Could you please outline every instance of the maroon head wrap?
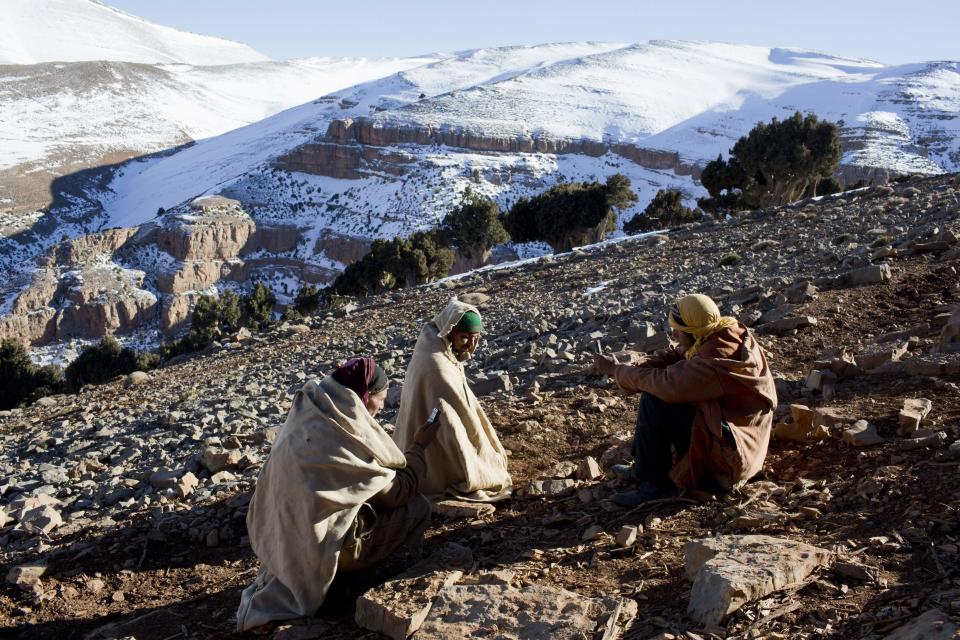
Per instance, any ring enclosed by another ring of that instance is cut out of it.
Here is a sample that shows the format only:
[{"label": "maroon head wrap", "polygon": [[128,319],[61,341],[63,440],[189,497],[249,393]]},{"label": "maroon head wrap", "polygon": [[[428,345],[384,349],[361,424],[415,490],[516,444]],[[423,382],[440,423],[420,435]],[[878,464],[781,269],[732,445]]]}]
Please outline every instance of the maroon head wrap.
[{"label": "maroon head wrap", "polygon": [[369,401],[370,393],[376,393],[386,388],[388,380],[384,371],[378,366],[372,357],[354,357],[334,370],[331,375],[336,381],[355,392],[365,404]]}]

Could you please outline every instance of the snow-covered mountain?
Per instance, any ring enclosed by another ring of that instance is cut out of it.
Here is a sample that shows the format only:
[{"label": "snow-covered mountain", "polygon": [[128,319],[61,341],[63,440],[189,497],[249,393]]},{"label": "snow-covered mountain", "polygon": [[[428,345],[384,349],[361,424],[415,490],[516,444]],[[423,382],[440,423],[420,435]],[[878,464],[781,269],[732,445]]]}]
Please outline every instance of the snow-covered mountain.
[{"label": "snow-covered mountain", "polygon": [[[638,211],[663,187],[682,189],[690,199],[704,193],[696,179],[703,164],[726,151],[758,122],[804,110],[839,123],[844,149],[840,177],[852,181],[910,172],[931,173],[960,170],[960,62],[934,62],[895,66],[808,51],[704,42],[656,41],[642,44],[568,43],[484,49],[405,60],[268,62],[212,67],[94,63],[6,68],[0,80],[0,97],[16,107],[17,122],[0,120],[0,135],[12,139],[0,177],[25,174],[91,141],[101,155],[113,145],[128,156],[191,140],[198,142],[95,171],[75,172],[52,183],[53,207],[15,209],[18,192],[8,190],[6,219],[0,208],[0,302],[0,333],[22,335],[37,343],[156,325],[169,334],[183,327],[196,294],[261,280],[271,284],[284,302],[306,281],[328,282],[374,238],[406,234],[438,223],[468,185],[505,205],[562,180],[598,180],[618,171],[629,176],[640,196]],[[304,103],[254,122],[258,114],[281,107],[263,96],[305,97]],[[314,93],[296,79],[313,77],[311,66],[331,87]],[[15,97],[38,86],[45,77],[49,87],[27,101]],[[63,120],[75,136],[66,140],[56,125]],[[112,118],[107,104],[130,107]],[[217,126],[238,128],[207,138]],[[44,254],[42,267],[22,268]],[[49,251],[63,237],[78,238]],[[64,117],[85,108],[90,115]],[[82,78],[96,77],[85,90]]]},{"label": "snow-covered mountain", "polygon": [[148,63],[181,63],[197,65],[220,65],[264,61],[269,59],[247,45],[218,38],[190,33],[151,23],[94,0],[4,0],[0,5],[0,64],[33,64],[58,61],[96,61],[103,60]]},{"label": "snow-covered mountain", "polygon": [[[472,180],[472,170],[562,162],[565,155],[596,159],[607,153],[646,169],[696,175],[697,167],[725,152],[758,122],[806,110],[840,124],[845,147],[842,171],[851,178],[914,172],[935,173],[960,168],[960,63],[944,62],[892,67],[809,52],[715,43],[655,42],[641,45],[575,44],[477,50],[432,62],[339,92],[163,158],[157,158],[122,170],[101,202],[112,225],[138,224],[156,205],[167,208],[209,191],[226,190],[237,196],[262,183],[258,170],[278,163],[306,174],[323,172],[290,155],[309,153],[319,163],[340,152],[339,165],[327,178],[349,178],[330,192],[362,193],[379,216],[410,216],[408,232],[424,223],[435,200],[419,201],[408,170],[397,195],[389,194],[394,203],[374,200],[384,174],[357,161],[350,171],[343,164],[350,151],[385,149],[416,156],[422,168],[451,173],[426,158],[450,157],[464,180]],[[494,195],[511,191],[510,182],[481,180],[480,188]],[[600,159],[588,161],[590,175],[608,173]],[[446,181],[440,192],[455,192],[454,182]]]},{"label": "snow-covered mountain", "polygon": [[29,222],[31,213],[50,203],[51,180],[83,169],[116,162],[214,136],[256,122],[285,109],[337,89],[419,65],[428,60],[363,58],[315,58],[212,66],[158,65],[109,61],[0,66],[0,233],[8,234],[22,228],[21,215]]}]

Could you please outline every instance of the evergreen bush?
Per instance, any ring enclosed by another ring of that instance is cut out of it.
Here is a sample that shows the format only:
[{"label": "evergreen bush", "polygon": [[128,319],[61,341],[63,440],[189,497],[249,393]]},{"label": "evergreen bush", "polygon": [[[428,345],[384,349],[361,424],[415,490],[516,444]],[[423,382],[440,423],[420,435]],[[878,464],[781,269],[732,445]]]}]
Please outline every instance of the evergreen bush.
[{"label": "evergreen bush", "polygon": [[462,255],[471,260],[484,261],[493,245],[505,242],[510,239],[503,225],[500,209],[495,202],[476,193],[469,188],[465,192],[461,201],[445,218],[440,228],[440,234],[446,245],[456,247]]},{"label": "evergreen bush", "polygon": [[0,398],[0,410],[9,409],[30,403],[41,397],[61,392],[63,377],[62,370],[55,365],[37,366],[30,359],[27,349],[20,341],[13,338],[7,338],[0,342]]},{"label": "evergreen bush", "polygon": [[352,264],[334,281],[332,288],[334,293],[342,295],[366,295],[385,290],[412,286],[433,281],[448,274],[454,260],[454,254],[442,241],[437,232],[417,232],[407,238],[394,238],[390,240],[375,240],[371,245],[370,251],[360,260]]},{"label": "evergreen bush", "polygon": [[315,286],[311,284],[304,284],[299,291],[296,297],[292,308],[302,316],[315,312],[320,307],[321,301],[320,290]]},{"label": "evergreen bush", "polygon": [[[773,118],[770,123],[759,122],[746,136],[741,137],[730,151],[730,159],[725,161],[721,156],[706,165],[701,175],[701,184],[710,192],[711,200],[705,202],[712,206],[728,206],[754,208],[783,205],[801,198],[816,195],[821,182],[830,180],[837,168],[842,153],[837,126],[833,123],[819,120],[815,115],[797,113],[783,121]],[[835,189],[839,184],[835,180],[824,185],[823,190]]]},{"label": "evergreen bush", "polygon": [[635,216],[624,224],[624,231],[630,234],[651,231],[662,228],[695,222],[701,218],[702,212],[688,208],[682,204],[682,192],[675,190],[668,190],[660,189],[642,213]]},{"label": "evergreen bush", "polygon": [[76,390],[87,384],[100,384],[107,382],[120,375],[125,375],[135,371],[144,371],[154,368],[159,364],[160,358],[157,354],[125,348],[112,336],[106,336],[98,343],[84,348],[76,359],[66,368],[65,377],[71,389]]},{"label": "evergreen bush", "polygon": [[244,325],[258,330],[268,325],[272,320],[273,309],[276,304],[276,297],[268,287],[259,281],[254,287],[251,293],[243,298],[244,318]]},{"label": "evergreen bush", "polygon": [[629,178],[621,174],[615,174],[607,179],[606,183],[560,183],[546,191],[531,198],[520,198],[512,207],[504,219],[504,226],[514,242],[543,241],[549,243],[555,252],[568,251],[574,246],[602,241],[607,232],[616,228],[616,209],[621,210],[638,200],[632,189]]}]

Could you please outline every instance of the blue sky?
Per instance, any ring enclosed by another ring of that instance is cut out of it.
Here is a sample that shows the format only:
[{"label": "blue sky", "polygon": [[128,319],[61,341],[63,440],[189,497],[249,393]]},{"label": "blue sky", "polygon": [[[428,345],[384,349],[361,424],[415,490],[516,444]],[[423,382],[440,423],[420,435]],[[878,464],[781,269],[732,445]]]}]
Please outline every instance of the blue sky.
[{"label": "blue sky", "polygon": [[333,55],[402,56],[494,46],[580,40],[637,42],[658,39],[714,40],[775,46],[806,48],[893,63],[960,59],[960,0],[805,0],[801,2],[777,0],[690,0],[650,2],[646,0],[470,0],[357,0],[105,0],[108,4],[158,23],[196,32],[242,41],[273,58]]}]

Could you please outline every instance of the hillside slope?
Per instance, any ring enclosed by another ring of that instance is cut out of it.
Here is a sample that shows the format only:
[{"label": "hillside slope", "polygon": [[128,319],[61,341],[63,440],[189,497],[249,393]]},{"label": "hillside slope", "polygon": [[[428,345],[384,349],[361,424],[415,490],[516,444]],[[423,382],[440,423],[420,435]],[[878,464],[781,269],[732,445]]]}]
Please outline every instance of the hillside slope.
[{"label": "hillside slope", "polygon": [[[202,640],[232,638],[239,590],[252,580],[258,566],[245,538],[244,515],[259,470],[298,387],[356,353],[374,355],[395,382],[401,380],[421,324],[452,296],[465,296],[481,305],[487,334],[468,370],[507,449],[518,494],[489,514],[436,516],[425,547],[429,553],[452,541],[469,548],[475,561],[468,573],[498,570],[495,579],[521,587],[563,588],[581,597],[623,597],[640,609],[621,638],[739,637],[877,639],[931,611],[939,611],[948,630],[960,617],[955,581],[960,579],[958,488],[960,425],[960,174],[877,187],[744,216],[741,220],[691,227],[479,272],[436,284],[363,300],[257,336],[230,338],[208,353],[152,373],[145,382],[127,387],[119,381],[0,415],[0,561],[5,569],[38,560],[46,567],[38,582],[0,586],[0,627],[16,635],[40,639],[128,637],[160,640],[183,633]],[[618,485],[608,475],[570,477],[588,455],[607,467],[626,458],[637,400],[584,373],[598,342],[623,359],[663,344],[664,313],[678,295],[704,291],[752,327],[767,354],[778,385],[777,431],[794,436],[805,431],[790,417],[811,409],[823,431],[809,440],[774,439],[763,472],[738,493],[715,500],[665,502],[637,510],[616,509],[608,499]],[[706,630],[686,613],[692,587],[684,576],[684,546],[692,540],[748,532],[772,537],[815,545],[837,555],[796,584],[744,605],[718,627]],[[363,591],[381,589],[388,606],[430,602],[421,583],[380,586],[402,568],[395,563],[352,580],[340,580],[312,630],[287,632],[328,640],[378,636],[355,627],[352,606]],[[930,400],[917,432],[899,413],[906,399]],[[613,539],[623,525],[641,526],[636,542],[620,547]],[[856,422],[872,423],[880,440],[859,439]],[[742,260],[728,267],[718,264],[734,251]],[[395,418],[396,394],[383,420]]]},{"label": "hillside slope", "polygon": [[157,25],[109,6],[97,0],[5,0],[0,7],[0,65],[18,65],[48,62],[113,61],[148,63],[174,63],[216,65],[264,61],[269,59],[245,44]]}]

